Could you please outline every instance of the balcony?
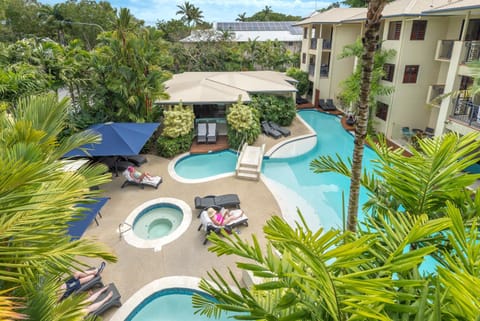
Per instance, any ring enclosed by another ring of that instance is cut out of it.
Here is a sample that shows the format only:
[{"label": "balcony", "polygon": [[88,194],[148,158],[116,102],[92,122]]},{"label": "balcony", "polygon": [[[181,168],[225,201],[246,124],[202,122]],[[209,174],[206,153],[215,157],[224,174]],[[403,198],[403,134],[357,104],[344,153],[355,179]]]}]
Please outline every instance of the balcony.
[{"label": "balcony", "polygon": [[315,66],[314,64],[310,64],[308,68],[309,76],[312,76],[313,77],[315,73]]},{"label": "balcony", "polygon": [[317,45],[318,39],[316,38],[311,38],[310,41],[310,49],[317,49]]},{"label": "balcony", "polygon": [[439,107],[440,106],[441,100],[435,98],[439,98],[439,97],[444,94],[445,85],[443,84],[436,84],[434,85],[430,85],[428,90],[427,99],[426,103],[437,107]]},{"label": "balcony", "polygon": [[436,60],[449,61],[451,58],[454,44],[454,40],[439,40],[437,44],[436,56],[435,57]]},{"label": "balcony", "polygon": [[470,99],[466,98],[458,98],[454,107],[453,113],[450,117],[466,125],[480,129],[480,115],[479,113],[480,105],[474,104]]},{"label": "balcony", "polygon": [[323,64],[322,63],[320,70],[320,77],[324,77],[324,78],[328,77],[329,71],[329,65]]},{"label": "balcony", "polygon": [[466,63],[480,60],[480,41],[466,41],[465,43],[466,49],[466,53],[464,61]]},{"label": "balcony", "polygon": [[331,48],[331,40],[325,39],[323,40],[322,49],[326,50],[330,50]]}]

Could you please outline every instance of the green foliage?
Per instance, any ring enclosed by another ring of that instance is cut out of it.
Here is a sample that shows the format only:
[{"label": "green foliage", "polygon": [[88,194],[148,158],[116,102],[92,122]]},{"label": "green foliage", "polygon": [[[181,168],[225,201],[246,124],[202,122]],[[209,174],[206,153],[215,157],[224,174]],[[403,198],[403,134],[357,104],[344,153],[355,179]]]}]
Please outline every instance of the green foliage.
[{"label": "green foliage", "polygon": [[203,22],[203,13],[199,8],[187,1],[186,0],[183,4],[179,5],[176,6],[179,10],[175,13],[182,16],[182,21],[186,22],[186,23],[189,27],[193,27]]},{"label": "green foliage", "polygon": [[[0,180],[0,207],[2,211],[0,222],[2,238],[9,242],[0,242],[0,296],[6,295],[18,302],[23,302],[21,312],[27,314],[26,320],[65,320],[62,316],[71,315],[69,320],[78,319],[84,314],[82,310],[83,305],[73,300],[58,304],[59,277],[70,270],[81,269],[85,266],[77,259],[81,257],[102,258],[109,261],[117,260],[103,244],[88,239],[71,240],[65,232],[72,220],[84,212],[83,208],[74,205],[93,202],[91,197],[99,195],[99,191],[90,190],[91,187],[106,183],[111,180],[111,174],[105,174],[105,166],[84,166],[77,171],[67,172],[62,169],[65,163],[59,160],[65,153],[86,144],[99,142],[98,135],[82,133],[60,140],[58,136],[64,127],[69,106],[67,98],[59,101],[55,94],[43,96],[24,98],[15,104],[16,108],[9,114],[5,112],[0,113],[0,150],[2,150]],[[38,280],[49,281],[43,283]]]},{"label": "green foliage", "polygon": [[186,135],[192,132],[194,127],[194,123],[195,117],[192,106],[184,106],[180,104],[164,110],[163,126],[162,136],[169,138],[175,138]]},{"label": "green foliage", "polygon": [[291,77],[297,80],[298,81],[297,86],[297,91],[298,89],[297,95],[303,95],[307,93],[308,92],[310,83],[308,77],[308,73],[298,68],[292,68],[294,67],[287,69],[286,74],[286,75]]},{"label": "green foliage", "polygon": [[241,14],[239,14],[237,20],[240,21],[247,21],[245,22],[252,21],[298,21],[302,19],[302,16],[288,15],[276,12],[273,11],[270,6],[265,6],[265,8],[258,12],[257,12],[250,17],[246,17],[245,13]]},{"label": "green foliage", "polygon": [[[467,187],[480,178],[480,174],[466,174],[463,170],[480,160],[480,154],[477,150],[478,146],[475,142],[478,138],[478,134],[469,134],[461,137],[453,132],[433,139],[427,138],[418,140],[419,150],[412,150],[413,156],[404,156],[401,149],[395,150],[390,149],[383,138],[377,145],[370,140],[370,144],[379,156],[379,161],[375,164],[374,175],[364,172],[361,181],[362,186],[369,192],[370,199],[365,203],[365,211],[379,212],[398,211],[402,208],[407,212],[418,215],[426,213],[433,218],[444,216],[446,204],[450,202],[462,210],[467,219],[478,214],[470,204],[469,193]],[[346,164],[337,156],[336,160],[330,156],[321,156],[311,162],[311,169],[316,173],[335,172],[350,177],[351,173],[350,168],[351,160],[347,159]]]},{"label": "green foliage", "polygon": [[263,94],[257,94],[252,97],[251,106],[257,109],[260,113],[260,117],[262,120],[273,121],[277,123],[282,126],[289,126],[292,122],[295,117],[296,113],[295,104],[291,96],[287,96],[289,97],[275,95]]},{"label": "green foliage", "polygon": [[170,158],[185,152],[189,151],[193,138],[193,131],[182,136],[179,136],[175,138],[166,137],[161,135],[157,140],[157,150],[159,155],[168,158]]},{"label": "green foliage", "polygon": [[253,144],[260,134],[259,114],[257,110],[247,105],[242,104],[240,96],[237,102],[229,107],[228,113],[226,118],[228,127],[227,134],[229,145],[235,149],[239,149],[243,143]]},{"label": "green foliage", "polygon": [[186,37],[190,34],[190,27],[185,24],[183,20],[172,19],[168,21],[161,20],[156,23],[157,28],[162,32],[162,38],[170,42],[177,42],[182,39]]},{"label": "green foliage", "polygon": [[350,7],[362,8],[362,7],[366,8],[368,4],[368,1],[366,0],[343,0],[342,3],[342,4],[346,5]]},{"label": "green foliage", "polygon": [[[374,64],[372,74],[371,88],[369,98],[369,111],[368,131],[370,134],[374,134],[373,125],[373,120],[375,116],[375,110],[377,101],[375,97],[382,96],[389,96],[394,90],[394,86],[385,86],[381,80],[385,73],[383,67],[384,64],[395,56],[396,51],[392,49],[389,50],[380,50],[375,52],[374,59]],[[342,90],[339,95],[339,98],[344,106],[350,108],[353,113],[356,112],[360,97],[361,81],[361,64],[357,64],[355,71],[347,78],[340,83]],[[339,59],[354,57],[361,58],[364,49],[360,38],[354,44],[345,46],[342,52],[339,56]]]}]

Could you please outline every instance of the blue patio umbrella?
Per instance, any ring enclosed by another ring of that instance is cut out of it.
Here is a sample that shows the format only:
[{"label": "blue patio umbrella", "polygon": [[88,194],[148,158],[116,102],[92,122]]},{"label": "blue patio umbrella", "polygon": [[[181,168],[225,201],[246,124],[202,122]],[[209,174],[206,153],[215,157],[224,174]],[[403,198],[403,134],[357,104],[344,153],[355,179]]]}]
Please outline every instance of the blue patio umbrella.
[{"label": "blue patio umbrella", "polygon": [[[102,141],[98,144],[88,144],[84,145],[80,148],[75,149],[65,154],[64,157],[78,157],[101,156],[126,156],[137,155],[150,137],[160,124],[158,123],[122,123],[109,122],[90,126],[87,130],[92,131],[102,136]],[[82,149],[88,150],[86,152]]]}]

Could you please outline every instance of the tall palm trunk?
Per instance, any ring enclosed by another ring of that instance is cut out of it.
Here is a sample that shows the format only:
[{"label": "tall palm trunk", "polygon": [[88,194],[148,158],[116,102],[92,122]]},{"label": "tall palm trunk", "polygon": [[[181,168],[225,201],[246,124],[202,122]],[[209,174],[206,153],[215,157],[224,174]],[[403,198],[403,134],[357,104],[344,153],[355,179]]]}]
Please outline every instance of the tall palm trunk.
[{"label": "tall palm trunk", "polygon": [[369,116],[369,99],[371,88],[371,84],[372,72],[374,64],[374,56],[378,42],[378,33],[380,25],[381,14],[386,4],[387,0],[370,0],[368,7],[364,38],[363,37],[364,50],[361,61],[362,69],[361,83],[357,122],[355,131],[351,183],[349,197],[347,229],[351,231],[356,231],[358,216],[360,181],[362,170],[362,162],[364,151],[364,145],[367,133],[368,120]]}]

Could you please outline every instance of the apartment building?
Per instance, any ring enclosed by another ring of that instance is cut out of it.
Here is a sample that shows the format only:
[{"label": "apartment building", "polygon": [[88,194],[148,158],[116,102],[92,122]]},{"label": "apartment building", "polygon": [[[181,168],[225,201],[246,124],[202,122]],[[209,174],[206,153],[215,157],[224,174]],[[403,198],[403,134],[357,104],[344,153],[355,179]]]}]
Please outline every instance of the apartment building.
[{"label": "apartment building", "polygon": [[[377,130],[386,134],[388,138],[399,141],[405,138],[401,129],[407,127],[423,131],[427,128],[434,131],[436,136],[448,131],[455,131],[464,134],[471,131],[480,131],[480,97],[469,97],[468,95],[450,96],[438,100],[443,94],[464,89],[472,84],[473,79],[470,71],[466,64],[480,59],[480,2],[476,0],[396,0],[385,6],[380,32],[381,49],[395,49],[396,54],[384,67],[386,73],[382,81],[386,85],[394,87],[394,92],[389,96],[377,97],[378,101],[374,123]],[[316,14],[297,23],[304,28],[301,56],[301,68],[309,73],[312,89],[308,97],[316,106],[319,99],[332,98],[340,110],[349,106],[342,106],[337,97],[341,89],[340,83],[352,73],[357,62],[354,58],[346,59],[337,58],[345,45],[352,43],[363,34],[366,12],[365,8],[335,8],[328,11]]]}]

